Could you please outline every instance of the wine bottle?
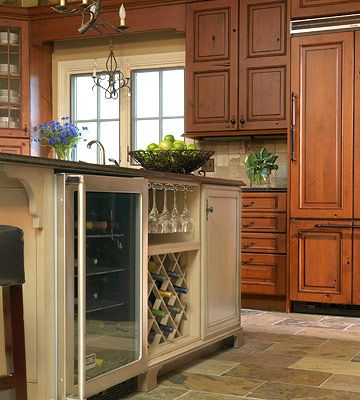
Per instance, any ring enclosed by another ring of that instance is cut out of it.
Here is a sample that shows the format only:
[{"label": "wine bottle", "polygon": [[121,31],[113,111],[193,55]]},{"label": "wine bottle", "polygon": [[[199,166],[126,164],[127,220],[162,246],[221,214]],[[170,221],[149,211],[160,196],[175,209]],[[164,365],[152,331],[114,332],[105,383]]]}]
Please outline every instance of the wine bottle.
[{"label": "wine bottle", "polygon": [[181,277],[181,274],[177,272],[173,271],[167,271],[168,276],[173,278],[178,279]]},{"label": "wine bottle", "polygon": [[171,326],[167,325],[159,324],[160,329],[164,332],[168,333],[172,333],[173,332],[173,328]]},{"label": "wine bottle", "polygon": [[163,290],[161,289],[159,289],[159,294],[163,297],[170,298],[172,296],[172,292]]},{"label": "wine bottle", "polygon": [[168,310],[173,313],[175,314],[179,314],[181,311],[181,309],[180,308],[175,306],[167,305]]},{"label": "wine bottle", "polygon": [[152,260],[149,260],[148,263],[148,268],[150,272],[156,272],[157,266],[156,262]]},{"label": "wine bottle", "polygon": [[156,332],[154,331],[150,331],[148,335],[148,342],[151,343],[154,341],[156,334]]},{"label": "wine bottle", "polygon": [[108,225],[107,221],[88,221],[87,220],[86,225],[87,230],[106,230],[108,226]]},{"label": "wine bottle", "polygon": [[163,275],[151,272],[151,275],[154,280],[157,281],[163,282],[165,279],[165,277]]},{"label": "wine bottle", "polygon": [[151,312],[154,316],[164,318],[166,316],[166,312],[165,312],[162,310],[151,308]]},{"label": "wine bottle", "polygon": [[188,289],[187,287],[183,287],[175,285],[174,286],[175,291],[179,292],[180,293],[186,294],[188,293]]}]

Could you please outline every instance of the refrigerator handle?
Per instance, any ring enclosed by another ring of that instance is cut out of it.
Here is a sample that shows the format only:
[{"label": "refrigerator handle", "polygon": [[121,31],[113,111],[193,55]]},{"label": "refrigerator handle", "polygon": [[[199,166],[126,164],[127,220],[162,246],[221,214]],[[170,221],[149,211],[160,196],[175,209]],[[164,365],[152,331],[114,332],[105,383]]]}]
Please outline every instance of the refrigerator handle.
[{"label": "refrigerator handle", "polygon": [[86,188],[84,176],[80,175],[78,182],[78,244],[77,248],[78,256],[78,286],[77,290],[78,300],[78,400],[86,400],[85,394],[86,374],[86,367],[85,363],[86,357],[86,249]]}]

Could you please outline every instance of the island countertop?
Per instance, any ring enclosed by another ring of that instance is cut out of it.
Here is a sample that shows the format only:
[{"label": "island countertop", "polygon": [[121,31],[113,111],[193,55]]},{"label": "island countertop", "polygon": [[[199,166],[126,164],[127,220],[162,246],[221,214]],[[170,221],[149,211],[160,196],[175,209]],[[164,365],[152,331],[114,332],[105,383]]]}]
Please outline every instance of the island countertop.
[{"label": "island countertop", "polygon": [[202,184],[208,184],[232,186],[245,186],[244,182],[240,180],[235,180],[204,176],[200,175],[183,174],[155,171],[151,171],[143,169],[121,167],[109,165],[104,165],[82,162],[78,162],[62,160],[37,157],[16,155],[4,153],[0,153],[0,163],[8,163],[28,165],[42,167],[53,168],[56,173],[67,173],[86,174],[129,177],[142,177],[150,179],[172,179],[196,182]]}]

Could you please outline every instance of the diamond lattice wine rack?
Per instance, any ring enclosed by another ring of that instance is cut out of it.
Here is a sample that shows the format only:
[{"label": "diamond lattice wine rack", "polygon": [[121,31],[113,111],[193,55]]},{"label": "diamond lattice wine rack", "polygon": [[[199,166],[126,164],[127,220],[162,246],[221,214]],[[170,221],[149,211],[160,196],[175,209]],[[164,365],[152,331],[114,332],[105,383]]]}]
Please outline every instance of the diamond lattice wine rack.
[{"label": "diamond lattice wine rack", "polygon": [[189,335],[189,331],[187,311],[188,296],[187,275],[187,252],[175,252],[172,253],[153,255],[149,257],[148,266],[148,340],[149,346],[157,345],[178,339]]}]

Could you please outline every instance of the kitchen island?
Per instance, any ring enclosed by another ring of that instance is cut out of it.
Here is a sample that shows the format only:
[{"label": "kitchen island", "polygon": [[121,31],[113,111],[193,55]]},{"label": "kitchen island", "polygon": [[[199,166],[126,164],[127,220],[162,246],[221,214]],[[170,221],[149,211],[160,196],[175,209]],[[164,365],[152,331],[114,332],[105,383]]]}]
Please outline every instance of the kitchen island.
[{"label": "kitchen island", "polygon": [[[98,177],[104,182],[108,176],[112,185],[125,181],[140,182],[147,187],[141,198],[145,202],[144,215],[148,213],[147,190],[149,184],[151,196],[155,186],[157,207],[162,211],[164,198],[168,198],[168,208],[173,209],[173,194],[164,194],[164,190],[178,189],[178,209],[183,210],[185,197],[181,191],[187,190],[187,204],[193,219],[193,230],[183,233],[147,234],[147,219],[142,226],[144,230],[141,279],[143,289],[140,293],[141,314],[143,318],[140,335],[141,350],[138,357],[143,360],[138,369],[133,365],[123,365],[116,381],[96,384],[99,391],[120,383],[133,376],[138,376],[140,390],[149,390],[155,386],[157,375],[181,363],[222,345],[226,338],[235,337],[234,346],[241,345],[240,307],[239,238],[239,203],[241,182],[198,176],[173,174],[65,161],[0,154],[0,224],[16,226],[24,230],[26,284],[24,290],[26,344],[29,399],[39,400],[62,399],[69,394],[68,376],[62,375],[66,369],[66,359],[69,355],[64,340],[67,331],[64,325],[64,313],[73,313],[75,298],[71,307],[62,311],[64,298],[74,296],[74,287],[69,289],[59,275],[60,266],[64,264],[66,270],[77,271],[77,265],[75,261],[65,262],[61,257],[61,251],[73,253],[74,243],[69,244],[62,236],[61,223],[59,219],[59,204],[63,199],[57,182],[60,177],[91,175],[90,181]],[[106,320],[100,323],[93,320],[85,326],[92,338],[98,333],[95,329],[107,327]],[[88,365],[89,374],[106,366],[106,360],[96,354],[93,365]],[[119,343],[115,334],[105,336],[103,342]],[[96,391],[94,386],[87,395],[94,395]],[[75,329],[70,335],[74,337]]]}]

